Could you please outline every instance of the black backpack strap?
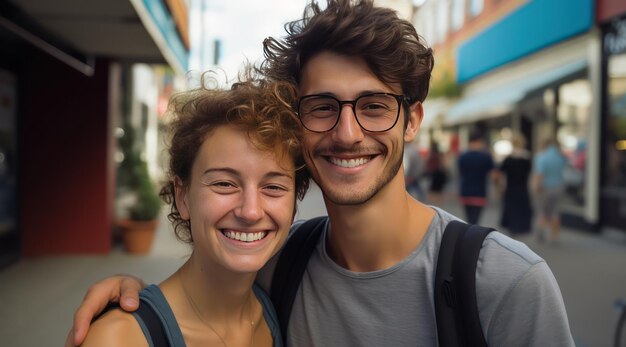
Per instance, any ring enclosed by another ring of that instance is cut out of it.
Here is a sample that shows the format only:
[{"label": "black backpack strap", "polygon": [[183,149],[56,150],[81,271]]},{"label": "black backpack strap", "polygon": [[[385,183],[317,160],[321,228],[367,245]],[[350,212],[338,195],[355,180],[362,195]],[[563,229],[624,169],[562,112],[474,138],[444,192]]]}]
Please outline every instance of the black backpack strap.
[{"label": "black backpack strap", "polygon": [[439,346],[444,347],[469,346],[487,346],[483,333],[477,307],[475,278],[477,262],[484,238],[495,229],[468,224],[458,221],[452,221],[446,227],[441,243],[438,258],[435,281],[435,308],[438,334]]},{"label": "black backpack strap", "polygon": [[[169,342],[166,336],[164,328],[159,317],[152,306],[144,302],[140,301],[140,305],[136,311],[132,312],[136,319],[140,318],[148,331],[150,337],[146,336],[147,340],[152,340],[152,347],[170,347]],[[92,323],[99,318],[105,313],[113,309],[121,308],[120,307],[119,303],[109,303],[97,316],[92,319]]]},{"label": "black backpack strap", "polygon": [[293,303],[309,260],[316,245],[317,245],[327,220],[326,216],[314,218],[305,222],[294,230],[289,237],[287,242],[280,255],[272,279],[270,297],[275,308],[277,314],[283,340],[286,341],[287,329]]},{"label": "black backpack strap", "polygon": [[141,302],[138,309],[132,314],[140,317],[149,333],[149,337],[145,337],[153,342],[151,346],[156,347],[170,347],[169,342],[166,336],[164,328],[159,317],[152,306],[144,302]]}]

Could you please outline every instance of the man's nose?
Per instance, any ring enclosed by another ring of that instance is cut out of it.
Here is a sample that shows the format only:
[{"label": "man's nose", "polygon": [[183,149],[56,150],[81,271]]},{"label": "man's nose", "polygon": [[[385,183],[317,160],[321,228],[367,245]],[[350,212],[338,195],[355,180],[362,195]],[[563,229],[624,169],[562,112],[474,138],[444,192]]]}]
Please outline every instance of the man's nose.
[{"label": "man's nose", "polygon": [[341,107],[338,123],[332,131],[333,140],[343,144],[350,145],[362,141],[364,136],[363,130],[358,123],[354,109],[351,105],[346,104]]},{"label": "man's nose", "polygon": [[236,217],[241,220],[249,224],[255,223],[256,222],[263,218],[264,214],[263,204],[262,203],[262,198],[259,192],[255,190],[250,191],[246,191],[242,194],[241,199],[239,205],[234,212]]}]

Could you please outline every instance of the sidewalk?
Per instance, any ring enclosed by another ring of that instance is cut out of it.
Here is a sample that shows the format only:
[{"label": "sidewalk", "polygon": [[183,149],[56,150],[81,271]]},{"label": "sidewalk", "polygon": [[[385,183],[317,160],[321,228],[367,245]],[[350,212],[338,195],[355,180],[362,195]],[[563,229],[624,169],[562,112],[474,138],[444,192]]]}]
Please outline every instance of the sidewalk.
[{"label": "sidewalk", "polygon": [[[148,283],[157,283],[176,270],[184,261],[190,249],[174,238],[168,223],[164,216],[152,252],[149,256],[131,256],[118,249],[105,256],[79,256],[53,257],[24,260],[0,271],[0,296],[2,303],[0,314],[0,340],[3,346],[20,347],[47,346],[62,346],[71,325],[73,312],[90,284],[104,277],[118,273],[128,273],[141,277]],[[579,347],[596,346],[611,346],[618,313],[612,306],[617,298],[626,298],[626,234],[596,235],[564,229],[559,244],[555,246],[537,243],[533,236],[524,240],[531,248],[547,260],[560,285],[568,312],[573,333]],[[325,209],[318,188],[313,187],[306,199],[300,204],[297,218],[307,218],[324,214]],[[497,206],[491,206],[483,213],[482,224],[496,226],[499,212]],[[460,208],[453,198],[448,197],[443,208],[462,217]]]},{"label": "sidewalk", "polygon": [[151,255],[146,256],[130,255],[120,249],[114,249],[109,255],[95,256],[73,256],[51,257],[23,260],[0,271],[0,297],[2,309],[0,309],[0,345],[15,347],[63,346],[68,332],[71,327],[74,312],[89,286],[102,278],[119,273],[129,273],[143,278],[146,283],[157,283],[176,270],[184,261],[189,248],[173,238],[167,219],[163,216]]}]

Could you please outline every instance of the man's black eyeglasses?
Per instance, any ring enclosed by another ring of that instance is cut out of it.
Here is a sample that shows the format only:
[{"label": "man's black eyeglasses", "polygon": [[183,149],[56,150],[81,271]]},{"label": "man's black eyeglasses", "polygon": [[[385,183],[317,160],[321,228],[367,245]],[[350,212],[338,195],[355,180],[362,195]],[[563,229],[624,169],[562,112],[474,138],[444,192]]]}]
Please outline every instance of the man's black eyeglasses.
[{"label": "man's black eyeglasses", "polygon": [[359,96],[354,100],[341,100],[329,95],[308,95],[301,98],[298,104],[298,115],[304,127],[313,132],[323,133],[332,130],[338,123],[342,108],[347,104],[351,105],[357,121],[361,128],[369,132],[384,132],[389,130],[394,127],[398,120],[402,102],[406,100],[405,96],[388,93],[372,93]]}]

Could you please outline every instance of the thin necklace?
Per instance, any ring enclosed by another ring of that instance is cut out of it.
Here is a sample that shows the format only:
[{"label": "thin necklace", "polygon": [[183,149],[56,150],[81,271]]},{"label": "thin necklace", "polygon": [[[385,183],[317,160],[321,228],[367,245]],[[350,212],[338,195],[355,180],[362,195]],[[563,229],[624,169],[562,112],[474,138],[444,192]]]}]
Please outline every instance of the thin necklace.
[{"label": "thin necklace", "polygon": [[[186,287],[182,278],[182,270],[178,274],[178,278],[180,282],[188,302],[192,308],[198,319],[212,331],[219,339],[224,347],[228,347],[221,335],[215,330],[209,322],[205,320],[203,316],[192,297],[189,293]],[[250,346],[253,347],[254,333],[254,327],[255,323],[253,319],[252,315],[251,292],[247,300],[251,330],[251,339]]]}]

